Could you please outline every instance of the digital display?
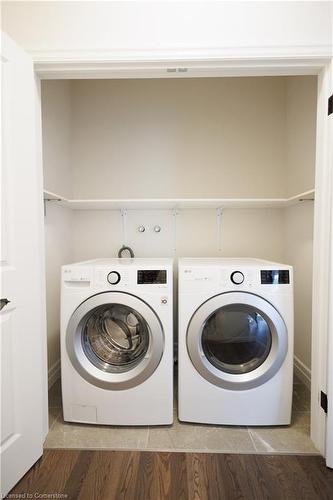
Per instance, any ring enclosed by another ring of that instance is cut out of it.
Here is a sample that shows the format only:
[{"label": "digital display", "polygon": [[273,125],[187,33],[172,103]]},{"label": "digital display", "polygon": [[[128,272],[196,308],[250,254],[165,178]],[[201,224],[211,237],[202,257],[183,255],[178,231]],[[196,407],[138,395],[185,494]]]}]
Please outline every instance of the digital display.
[{"label": "digital display", "polygon": [[290,284],[289,270],[262,270],[261,273],[261,284]]},{"label": "digital display", "polygon": [[167,271],[165,270],[138,270],[137,273],[137,283],[140,284],[166,284],[167,282]]}]

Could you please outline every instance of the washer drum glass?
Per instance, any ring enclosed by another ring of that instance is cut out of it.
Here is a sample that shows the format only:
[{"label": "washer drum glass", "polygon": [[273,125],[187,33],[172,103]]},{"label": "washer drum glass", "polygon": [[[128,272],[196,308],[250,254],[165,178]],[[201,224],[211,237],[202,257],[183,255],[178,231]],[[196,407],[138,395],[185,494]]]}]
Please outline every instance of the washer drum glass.
[{"label": "washer drum glass", "polygon": [[162,357],[165,343],[163,327],[156,313],[146,302],[131,294],[123,292],[103,292],[90,297],[80,304],[70,317],[66,330],[66,350],[70,361],[77,372],[88,382],[103,389],[120,390],[128,389],[141,384],[151,376],[157,368]]},{"label": "washer drum glass", "polygon": [[127,305],[119,304],[106,304],[98,307],[89,314],[86,318],[84,327],[82,331],[82,339],[84,351],[91,362],[96,366],[102,368],[106,371],[114,372],[118,372],[126,370],[136,365],[145,355],[148,349],[149,343],[149,329],[147,323],[139,313]]}]

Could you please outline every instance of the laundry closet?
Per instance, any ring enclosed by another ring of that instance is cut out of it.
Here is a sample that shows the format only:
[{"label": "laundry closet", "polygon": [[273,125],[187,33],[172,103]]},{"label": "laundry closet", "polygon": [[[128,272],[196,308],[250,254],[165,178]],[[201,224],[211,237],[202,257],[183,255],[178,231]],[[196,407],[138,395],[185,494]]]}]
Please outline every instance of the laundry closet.
[{"label": "laundry closet", "polygon": [[[136,257],[251,257],[291,264],[294,268],[295,316],[295,373],[309,388],[311,375],[311,322],[313,223],[315,180],[317,78],[313,76],[276,76],[270,77],[177,78],[98,80],[42,80],[42,118],[45,210],[48,352],[49,386],[59,378],[60,267],[64,264],[103,257],[117,257],[119,249],[124,245],[131,247]],[[177,310],[177,290],[175,286],[175,310]]]}]

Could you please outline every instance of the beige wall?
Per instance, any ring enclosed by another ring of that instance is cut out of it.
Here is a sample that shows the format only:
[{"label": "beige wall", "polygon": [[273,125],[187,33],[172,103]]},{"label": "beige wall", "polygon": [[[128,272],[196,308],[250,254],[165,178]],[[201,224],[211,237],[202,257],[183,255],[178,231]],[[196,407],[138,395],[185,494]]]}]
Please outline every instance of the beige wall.
[{"label": "beige wall", "polygon": [[303,202],[305,203],[286,209],[285,211],[283,224],[284,228],[284,233],[285,249],[284,260],[294,266],[295,294],[295,355],[305,366],[309,371],[311,368],[311,333],[312,311],[312,276],[313,254],[313,202]]},{"label": "beige wall", "polygon": [[[219,250],[217,215],[215,210],[207,209],[203,210],[183,210],[179,211],[175,221],[171,211],[129,211],[127,225],[127,243],[133,247],[137,257],[163,257],[194,256],[243,256],[263,258],[280,261],[284,260],[284,240],[281,236],[284,231],[284,223],[283,210],[277,209],[259,209],[245,210],[241,209],[225,210],[222,217],[221,230],[221,250]],[[73,257],[75,261],[101,257],[114,257],[123,242],[121,216],[119,211],[89,211],[73,211]],[[161,234],[154,234],[152,229],[155,224],[161,225],[162,229]],[[146,227],[146,231],[143,235],[137,231],[138,226],[142,224]],[[258,237],[259,231],[266,236]]]},{"label": "beige wall", "polygon": [[315,146],[316,124],[317,92],[317,77],[310,76],[306,78],[290,77],[286,78],[286,140],[287,162],[287,183],[289,196],[312,189],[315,183]]},{"label": "beige wall", "polygon": [[[313,254],[313,216],[314,204],[310,200],[301,204],[285,210],[284,221],[285,261],[294,266],[295,294],[295,355],[304,366],[305,372],[309,374],[311,367],[311,334],[312,312],[312,276]],[[292,196],[296,192],[302,192],[313,188],[315,184],[315,165],[316,103],[317,81],[316,77],[299,78],[295,77],[288,77],[286,91],[286,137],[288,194]]]},{"label": "beige wall", "polygon": [[72,137],[72,113],[71,82],[65,80],[53,81],[42,82],[41,90],[42,89],[41,97],[43,105],[42,110],[43,157],[44,167],[44,187],[50,191],[65,197],[70,197],[72,193],[72,180],[71,159]]},{"label": "beige wall", "polygon": [[[44,185],[52,192],[66,196],[70,196],[72,188],[71,157],[71,89],[70,82],[64,81],[49,81],[46,85],[42,85],[42,121],[43,143]],[[57,206],[57,202],[50,202],[46,204],[45,227],[46,282],[47,318],[47,331],[48,361],[49,375],[55,369],[60,356],[59,343],[60,321],[60,271],[61,265],[72,261],[72,214],[71,210]]]},{"label": "beige wall", "polygon": [[252,197],[284,197],[286,189],[286,158],[285,135],[286,105],[285,78],[240,78],[124,80],[85,80],[73,82],[73,142],[72,147],[73,191],[75,198],[97,198]]},{"label": "beige wall", "polygon": [[111,80],[43,81],[42,88],[44,106],[43,119],[44,127],[52,137],[52,141],[44,141],[45,174],[45,188],[67,196],[72,195],[77,198],[185,197],[279,197],[295,195],[314,186],[316,91],[316,77],[296,77],[228,78],[168,80]]},{"label": "beige wall", "polygon": [[60,357],[60,275],[61,265],[72,262],[72,211],[68,209],[57,206],[52,202],[47,205],[45,220],[45,231],[46,243],[45,247],[46,259],[46,293],[47,315],[47,334],[48,364],[49,374],[56,365]]}]

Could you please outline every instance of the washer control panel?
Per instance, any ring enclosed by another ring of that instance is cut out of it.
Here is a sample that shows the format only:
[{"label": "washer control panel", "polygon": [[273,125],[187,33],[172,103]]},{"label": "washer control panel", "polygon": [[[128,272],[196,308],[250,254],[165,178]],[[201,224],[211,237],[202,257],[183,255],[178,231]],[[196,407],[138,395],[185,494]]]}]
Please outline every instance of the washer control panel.
[{"label": "washer control panel", "polygon": [[137,284],[166,284],[167,282],[167,271],[165,270],[138,270],[137,273]]},{"label": "washer control panel", "polygon": [[107,276],[107,280],[111,285],[115,285],[119,283],[121,279],[121,278],[120,274],[116,271],[111,271]]},{"label": "washer control panel", "polygon": [[146,293],[159,294],[162,299],[161,304],[166,305],[170,299],[169,295],[173,289],[173,268],[171,259],[154,259],[150,265],[145,259],[97,259],[94,261],[89,261],[66,266],[62,267],[62,287],[67,289],[71,288],[86,293],[84,290],[89,289],[92,294],[110,291],[121,291],[134,294]]},{"label": "washer control panel", "polygon": [[120,266],[117,268],[97,268],[94,273],[94,279],[93,286],[97,288],[116,289],[123,289],[125,290],[131,287],[144,288],[145,290],[150,289],[155,292],[158,289],[164,289],[168,288],[170,284],[170,280],[167,269],[142,269],[125,267],[121,270]]},{"label": "washer control panel", "polygon": [[244,274],[240,271],[235,271],[231,274],[230,278],[233,284],[239,285],[243,283],[245,278],[244,279]]}]

